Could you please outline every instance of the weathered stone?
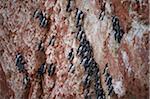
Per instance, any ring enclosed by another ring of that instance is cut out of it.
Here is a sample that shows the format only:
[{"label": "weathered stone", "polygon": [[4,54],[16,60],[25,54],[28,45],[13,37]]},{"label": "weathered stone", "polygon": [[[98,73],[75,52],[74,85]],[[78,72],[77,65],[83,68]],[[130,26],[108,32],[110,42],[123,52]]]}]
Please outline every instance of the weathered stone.
[{"label": "weathered stone", "polygon": [[[94,98],[113,99],[148,99],[149,95],[149,36],[148,7],[148,0],[37,0],[27,0],[23,1],[15,0],[1,0],[0,3],[0,79],[0,99],[36,99],[40,98],[45,99],[80,99],[89,98],[96,99]],[[19,61],[16,68],[16,54],[20,52],[23,56],[23,61]],[[43,17],[39,17],[40,14],[34,15],[38,8],[42,14]],[[106,69],[109,73],[110,79],[106,82]],[[115,22],[111,20],[114,15],[120,20]],[[56,64],[53,69],[49,68],[49,64],[53,63]],[[20,68],[22,72],[17,71],[19,66],[21,66]],[[39,72],[42,76],[38,76]],[[107,63],[107,68],[104,67]],[[85,75],[88,75],[86,79]],[[72,50],[70,54],[70,49]]]}]

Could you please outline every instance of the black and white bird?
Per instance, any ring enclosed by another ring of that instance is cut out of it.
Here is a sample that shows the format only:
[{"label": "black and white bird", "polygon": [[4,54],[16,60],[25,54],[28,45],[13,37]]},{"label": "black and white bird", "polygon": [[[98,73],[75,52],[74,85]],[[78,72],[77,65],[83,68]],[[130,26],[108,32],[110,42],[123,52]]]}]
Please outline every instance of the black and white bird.
[{"label": "black and white bird", "polygon": [[124,33],[123,29],[121,28],[119,22],[119,18],[115,16],[112,17],[112,22],[114,33],[114,37],[117,42],[120,43]]},{"label": "black and white bird", "polygon": [[68,72],[74,73],[75,69],[75,65],[72,63],[69,64],[69,68]]},{"label": "black and white bird", "polygon": [[16,56],[16,65],[18,69],[19,72],[24,72],[25,70],[24,63],[25,65],[24,59],[23,61],[23,57],[19,52]]},{"label": "black and white bird", "polygon": [[108,89],[108,95],[112,96],[113,92],[114,92],[113,89],[114,89],[113,86],[110,86]]},{"label": "black and white bird", "polygon": [[66,9],[67,12],[71,12],[73,10],[73,6],[74,0],[67,0],[67,4]]},{"label": "black and white bird", "polygon": [[23,78],[23,85],[25,85],[25,90],[28,86],[29,88],[30,79],[28,75],[25,75]]},{"label": "black and white bird", "polygon": [[38,9],[34,12],[33,17],[37,19],[38,17],[39,21],[39,24],[40,26],[45,28],[48,24],[48,20],[45,15],[43,15],[42,11],[39,9]]},{"label": "black and white bird", "polygon": [[55,45],[55,41],[56,39],[54,35],[50,38],[49,45],[54,46]]},{"label": "black and white bird", "polygon": [[87,73],[83,78],[83,85],[85,89],[89,87],[91,83],[91,78]]},{"label": "black and white bird", "polygon": [[48,76],[52,76],[54,74],[56,67],[54,63],[51,63],[48,67]]},{"label": "black and white bird", "polygon": [[81,26],[84,16],[83,12],[77,8],[76,9],[76,27],[77,27]]},{"label": "black and white bird", "polygon": [[41,19],[43,20],[40,20],[40,26],[42,27],[46,27],[48,25],[48,21],[45,16]]},{"label": "black and white bird", "polygon": [[46,71],[46,63],[43,63],[38,70],[38,74],[39,76],[43,76],[43,75]]},{"label": "black and white bird", "polygon": [[74,59],[73,48],[71,48],[68,54],[67,58],[70,62]]}]

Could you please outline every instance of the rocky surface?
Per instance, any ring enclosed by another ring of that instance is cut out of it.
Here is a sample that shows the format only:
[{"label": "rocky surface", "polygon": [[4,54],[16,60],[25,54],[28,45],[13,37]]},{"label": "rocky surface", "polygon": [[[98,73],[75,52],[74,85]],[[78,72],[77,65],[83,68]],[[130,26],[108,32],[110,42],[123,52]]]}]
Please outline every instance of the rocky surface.
[{"label": "rocky surface", "polygon": [[[148,0],[22,0],[24,1],[16,0],[0,0],[0,79],[0,98],[3,99],[74,99],[90,99],[88,98],[97,99],[148,99],[149,95],[149,35]],[[78,52],[80,45],[85,46],[85,50],[87,53],[81,51],[81,56]],[[91,65],[85,66],[86,62],[86,57],[88,62],[92,59]],[[86,40],[90,44],[83,45]],[[85,56],[82,57],[83,52]]]}]

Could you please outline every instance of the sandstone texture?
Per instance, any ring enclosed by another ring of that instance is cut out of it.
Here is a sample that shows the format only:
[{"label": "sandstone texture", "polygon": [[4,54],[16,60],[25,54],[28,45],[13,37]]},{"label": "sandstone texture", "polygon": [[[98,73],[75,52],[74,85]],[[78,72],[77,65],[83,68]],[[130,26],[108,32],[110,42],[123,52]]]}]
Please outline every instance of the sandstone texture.
[{"label": "sandstone texture", "polygon": [[0,0],[0,99],[149,99],[149,57],[149,4],[148,0]]}]

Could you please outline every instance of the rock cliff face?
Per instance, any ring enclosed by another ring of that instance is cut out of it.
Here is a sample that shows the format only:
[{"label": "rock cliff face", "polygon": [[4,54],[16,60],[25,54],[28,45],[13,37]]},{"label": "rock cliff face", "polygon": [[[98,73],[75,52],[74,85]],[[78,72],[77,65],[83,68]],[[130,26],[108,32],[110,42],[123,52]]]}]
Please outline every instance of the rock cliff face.
[{"label": "rock cliff face", "polygon": [[0,99],[85,99],[141,99],[148,99],[149,95],[149,39],[148,0],[22,0],[24,1],[16,0],[0,0],[0,79]]}]

